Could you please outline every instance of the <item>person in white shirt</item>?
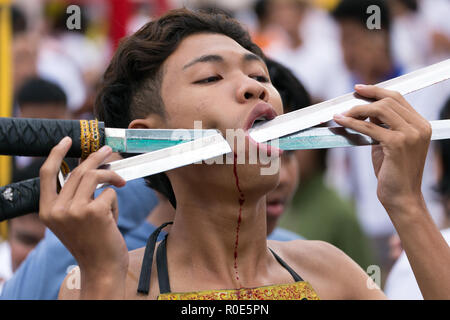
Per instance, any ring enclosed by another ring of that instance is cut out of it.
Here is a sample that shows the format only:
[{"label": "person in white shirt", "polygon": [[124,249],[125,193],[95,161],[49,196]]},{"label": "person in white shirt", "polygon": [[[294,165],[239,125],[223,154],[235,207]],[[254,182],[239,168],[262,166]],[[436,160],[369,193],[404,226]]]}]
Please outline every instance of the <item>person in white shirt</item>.
[{"label": "person in white shirt", "polygon": [[1,294],[3,287],[4,283],[11,278],[13,274],[12,270],[11,255],[11,250],[8,241],[4,241],[0,243],[0,294]]},{"label": "person in white shirt", "polygon": [[306,0],[268,0],[268,19],[272,25],[280,27],[285,33],[289,41],[287,46],[264,51],[268,56],[290,68],[298,79],[302,82],[314,101],[315,102],[331,99],[346,93],[350,82],[350,78],[345,68],[339,48],[339,33],[335,22],[321,9],[314,7]]}]

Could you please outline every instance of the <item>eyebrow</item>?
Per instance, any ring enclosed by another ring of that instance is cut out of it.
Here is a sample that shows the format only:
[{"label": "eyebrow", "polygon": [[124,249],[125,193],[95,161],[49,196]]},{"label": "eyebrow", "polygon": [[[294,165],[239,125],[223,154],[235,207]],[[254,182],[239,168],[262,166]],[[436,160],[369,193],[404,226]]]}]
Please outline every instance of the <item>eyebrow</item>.
[{"label": "eyebrow", "polygon": [[244,55],[243,60],[246,61],[257,61],[261,62],[265,65],[266,64],[264,60],[259,56],[255,54],[249,53],[248,53]]},{"label": "eyebrow", "polygon": [[[193,60],[184,66],[183,69],[184,70],[198,63],[208,63],[206,62],[222,63],[224,62],[224,58],[222,56],[218,55],[204,55]],[[257,61],[261,62],[265,64],[265,61],[260,57],[256,55],[251,53],[248,53],[243,55],[242,60],[246,62],[253,61]]]}]

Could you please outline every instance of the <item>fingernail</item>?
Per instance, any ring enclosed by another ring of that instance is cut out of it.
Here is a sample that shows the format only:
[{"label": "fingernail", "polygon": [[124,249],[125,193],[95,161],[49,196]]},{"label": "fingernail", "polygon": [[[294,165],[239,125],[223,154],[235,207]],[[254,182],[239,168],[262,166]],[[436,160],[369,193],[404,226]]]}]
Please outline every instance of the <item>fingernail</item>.
[{"label": "fingernail", "polygon": [[110,147],[106,145],[104,146],[97,151],[101,153],[106,153],[112,151],[111,147]]},{"label": "fingernail", "polygon": [[63,146],[67,146],[70,142],[71,141],[70,137],[67,136],[63,138],[59,143],[59,145]]},{"label": "fingernail", "polygon": [[345,116],[342,114],[335,114],[334,117],[334,119],[341,120],[345,119]]},{"label": "fingernail", "polygon": [[355,87],[355,89],[363,89],[367,87],[367,85],[361,84],[356,84]]}]

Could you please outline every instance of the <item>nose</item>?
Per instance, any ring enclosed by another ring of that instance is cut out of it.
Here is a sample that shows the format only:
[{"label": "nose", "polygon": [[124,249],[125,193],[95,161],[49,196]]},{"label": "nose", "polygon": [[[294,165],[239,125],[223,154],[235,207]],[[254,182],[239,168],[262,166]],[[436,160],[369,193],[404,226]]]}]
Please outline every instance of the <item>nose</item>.
[{"label": "nose", "polygon": [[237,95],[237,100],[241,103],[245,103],[251,100],[262,100],[268,103],[269,94],[266,88],[258,81],[247,76],[241,81],[236,93]]}]

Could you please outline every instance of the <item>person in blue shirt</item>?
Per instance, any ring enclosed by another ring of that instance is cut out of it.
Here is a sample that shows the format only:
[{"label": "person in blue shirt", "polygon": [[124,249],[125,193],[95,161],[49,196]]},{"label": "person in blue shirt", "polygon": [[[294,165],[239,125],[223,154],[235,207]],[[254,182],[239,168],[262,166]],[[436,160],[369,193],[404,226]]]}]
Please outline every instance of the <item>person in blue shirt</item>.
[{"label": "person in blue shirt", "polygon": [[[3,288],[1,299],[57,299],[59,288],[71,266],[77,265],[76,261],[67,249],[51,231],[47,229],[44,238],[28,256],[10,280],[6,282]],[[138,179],[128,182],[126,188],[116,189],[117,193],[119,209],[121,213],[118,220],[118,226],[120,231],[125,235],[130,231],[138,227],[144,221],[148,214],[156,205],[158,201],[153,190],[146,187],[143,179]]]}]

